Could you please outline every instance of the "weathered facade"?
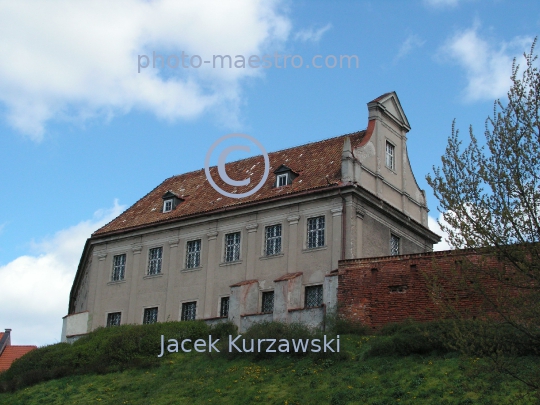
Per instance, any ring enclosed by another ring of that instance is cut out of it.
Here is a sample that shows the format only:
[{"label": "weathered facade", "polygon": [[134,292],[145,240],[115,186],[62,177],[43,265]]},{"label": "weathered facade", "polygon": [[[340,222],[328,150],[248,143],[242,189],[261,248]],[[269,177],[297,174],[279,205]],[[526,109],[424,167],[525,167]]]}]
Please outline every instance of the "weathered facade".
[{"label": "weathered facade", "polygon": [[[68,340],[101,326],[185,319],[207,319],[210,323],[230,318],[243,330],[252,323],[262,320],[300,321],[313,325],[320,324],[326,311],[334,311],[337,303],[337,269],[339,260],[395,254],[430,252],[439,238],[427,228],[427,208],[424,192],[417,186],[407,155],[406,134],[411,129],[395,93],[388,93],[368,103],[368,124],[365,130],[268,154],[271,174],[259,192],[242,199],[224,197],[212,188],[201,170],[169,178],[115,219],[94,233],[85,246],[70,295],[69,311],[64,320],[63,340]],[[263,177],[264,164],[262,155],[226,164],[227,175],[234,179],[241,179],[249,175],[255,179]],[[215,182],[225,190],[228,186],[219,177],[216,167],[209,169]],[[232,193],[247,192],[248,186],[235,188]]]}]

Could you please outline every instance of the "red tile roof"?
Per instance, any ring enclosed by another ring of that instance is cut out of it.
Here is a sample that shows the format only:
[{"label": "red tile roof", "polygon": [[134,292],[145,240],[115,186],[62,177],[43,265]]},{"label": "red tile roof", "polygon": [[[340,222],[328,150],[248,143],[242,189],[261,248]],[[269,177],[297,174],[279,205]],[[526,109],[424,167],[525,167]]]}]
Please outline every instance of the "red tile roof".
[{"label": "red tile roof", "polygon": [[[95,232],[92,236],[97,236],[126,231],[150,225],[175,221],[184,218],[226,209],[314,190],[341,186],[341,154],[345,138],[349,135],[353,149],[361,145],[366,130],[328,139],[275,152],[269,153],[270,175],[261,189],[249,197],[238,199],[223,196],[213,189],[207,180],[203,169],[171,177],[167,179],[115,219]],[[264,158],[260,155],[226,164],[226,170],[230,178],[240,180],[249,176],[256,182],[261,179],[264,171]],[[274,187],[275,177],[272,172],[283,164],[298,174],[291,185],[278,188]],[[217,167],[210,167],[210,172],[216,184],[224,190],[234,193],[243,193],[253,188],[253,184],[236,188],[228,185],[222,181],[217,172]],[[163,201],[162,197],[167,191],[171,191],[184,200],[172,212],[162,213]],[[368,127],[368,137],[371,132]]]},{"label": "red tile roof", "polygon": [[4,350],[0,356],[0,372],[7,370],[12,365],[13,361],[21,357],[27,353],[37,348],[37,346],[31,346],[7,346]]}]

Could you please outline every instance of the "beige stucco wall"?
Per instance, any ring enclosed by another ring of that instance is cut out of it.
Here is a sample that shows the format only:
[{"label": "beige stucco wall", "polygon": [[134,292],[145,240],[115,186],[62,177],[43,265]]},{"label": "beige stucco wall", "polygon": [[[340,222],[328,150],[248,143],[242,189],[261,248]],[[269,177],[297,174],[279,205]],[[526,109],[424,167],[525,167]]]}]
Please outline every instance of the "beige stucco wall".
[{"label": "beige stucco wall", "polygon": [[[75,311],[89,311],[88,323],[90,331],[106,324],[108,312],[121,312],[121,323],[142,323],[144,308],[158,307],[158,321],[179,320],[183,302],[197,301],[197,319],[218,317],[221,297],[232,295],[230,285],[246,280],[257,280],[258,300],[251,305],[261,310],[261,292],[274,290],[274,280],[286,274],[302,272],[301,287],[323,283],[326,275],[337,268],[339,259],[390,255],[390,234],[400,237],[400,253],[404,254],[431,251],[435,237],[427,229],[427,209],[423,192],[418,188],[407,157],[406,134],[410,128],[397,99],[391,93],[388,97],[368,104],[369,118],[374,124],[369,142],[343,156],[342,175],[347,172],[346,189],[325,190],[312,194],[259,204],[250,208],[241,207],[234,210],[181,221],[175,224],[155,226],[114,236],[103,236],[92,240],[83,268],[80,285],[75,301]],[[307,250],[307,218],[325,216],[325,243],[323,247]],[[282,253],[274,256],[264,256],[265,226],[282,225]],[[226,233],[241,232],[240,261],[224,264],[224,240]],[[187,241],[201,239],[201,267],[194,269],[185,269]],[[161,275],[147,276],[149,248],[163,247]],[[113,256],[126,254],[125,280],[111,283]],[[385,166],[385,144],[388,139],[396,147],[395,171]],[[299,302],[304,303],[304,288],[300,288]],[[336,295],[325,290],[325,296]]]}]

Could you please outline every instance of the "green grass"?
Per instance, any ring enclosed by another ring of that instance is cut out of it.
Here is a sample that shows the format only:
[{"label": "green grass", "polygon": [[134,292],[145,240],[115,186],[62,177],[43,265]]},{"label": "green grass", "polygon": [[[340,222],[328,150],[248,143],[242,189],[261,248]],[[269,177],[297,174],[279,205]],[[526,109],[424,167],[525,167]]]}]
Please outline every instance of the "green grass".
[{"label": "green grass", "polygon": [[[45,382],[10,393],[0,394],[1,404],[178,404],[324,404],[336,405],[360,404],[536,404],[527,394],[523,384],[493,372],[487,360],[463,358],[454,353],[421,355],[417,354],[402,356],[366,355],[369,350],[388,336],[341,335],[342,353],[329,355],[325,358],[279,356],[269,359],[256,360],[242,356],[230,357],[205,353],[181,353],[169,354],[160,359],[157,367],[146,369],[134,369],[109,373],[70,376]],[[531,357],[522,357],[523,366],[533,365],[539,361]]]}]

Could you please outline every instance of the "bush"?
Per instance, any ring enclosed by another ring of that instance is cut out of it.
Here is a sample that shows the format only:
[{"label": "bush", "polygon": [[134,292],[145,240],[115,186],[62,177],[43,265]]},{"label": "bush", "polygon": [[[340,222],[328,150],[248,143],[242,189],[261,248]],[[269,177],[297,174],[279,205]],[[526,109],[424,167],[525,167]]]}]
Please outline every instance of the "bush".
[{"label": "bush", "polygon": [[230,323],[224,323],[211,327],[202,321],[188,321],[186,322],[168,322],[149,325],[125,325],[109,328],[100,328],[81,338],[72,344],[60,343],[39,348],[16,360],[8,370],[0,374],[0,392],[11,391],[41,382],[74,374],[105,373],[135,368],[146,368],[160,365],[160,360],[157,356],[160,352],[161,334],[166,338],[185,339],[192,339],[207,338],[209,334],[223,335],[235,332],[235,326]]},{"label": "bush", "polygon": [[[311,356],[316,359],[329,357],[341,359],[346,355],[341,355],[337,353],[328,352],[326,353],[322,351],[322,343],[320,352],[316,353],[309,351],[311,343],[307,352],[293,352],[292,341],[318,339],[323,340],[323,335],[320,331],[315,331],[302,324],[288,324],[277,322],[261,322],[255,324],[244,333],[241,338],[235,344],[242,349],[242,340],[246,340],[246,347],[250,349],[252,338],[255,350],[253,352],[244,352],[240,353],[235,350],[229,352],[227,347],[223,353],[230,359],[240,356],[258,360],[272,358],[278,356],[287,356],[298,357]],[[290,344],[289,352],[278,352],[279,339],[286,339]],[[271,343],[261,342],[261,349],[259,353],[258,348],[258,340],[269,339],[277,339],[271,348],[277,352],[265,352]],[[333,334],[327,338],[329,339],[336,338]],[[332,345],[335,349],[335,341]]]},{"label": "bush", "polygon": [[380,338],[372,340],[370,349],[366,352],[366,356],[405,356],[413,354],[429,354],[431,353],[442,354],[452,351],[446,344],[446,336],[449,329],[448,324],[444,321],[438,321],[423,323],[418,323],[411,321],[407,321],[402,323],[387,324],[378,331]]},{"label": "bush", "polygon": [[342,335],[349,334],[361,336],[365,336],[372,333],[371,329],[367,326],[357,321],[353,321],[338,315],[339,316],[327,316],[326,320],[326,324],[327,330],[337,335]]}]

